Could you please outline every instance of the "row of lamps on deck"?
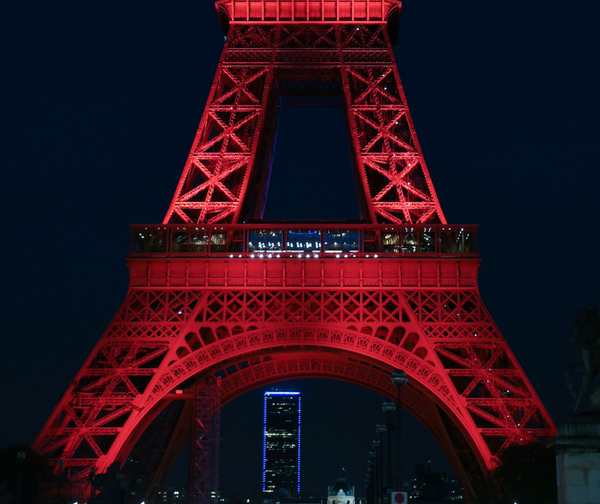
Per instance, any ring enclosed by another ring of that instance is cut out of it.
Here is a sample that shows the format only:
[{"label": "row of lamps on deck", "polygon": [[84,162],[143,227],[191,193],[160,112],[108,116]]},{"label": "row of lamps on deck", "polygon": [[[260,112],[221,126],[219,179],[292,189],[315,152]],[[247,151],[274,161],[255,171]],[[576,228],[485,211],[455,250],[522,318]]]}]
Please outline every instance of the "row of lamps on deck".
[{"label": "row of lamps on deck", "polygon": [[[377,424],[375,430],[379,437],[372,442],[372,449],[369,453],[366,481],[367,499],[367,504],[381,504],[390,503],[391,493],[394,488],[398,491],[402,491],[403,482],[402,467],[402,410],[401,395],[402,387],[407,383],[408,378],[405,372],[401,370],[395,370],[391,376],[391,381],[397,388],[397,403],[388,400],[383,402],[382,409],[386,416],[386,423]],[[397,465],[396,480],[393,482],[392,461],[392,430],[397,430],[397,447],[396,452]],[[387,471],[386,481],[384,486],[384,470],[383,465],[384,437],[387,432],[386,440],[387,448]],[[391,421],[391,414],[395,409],[397,413],[396,426]]]}]

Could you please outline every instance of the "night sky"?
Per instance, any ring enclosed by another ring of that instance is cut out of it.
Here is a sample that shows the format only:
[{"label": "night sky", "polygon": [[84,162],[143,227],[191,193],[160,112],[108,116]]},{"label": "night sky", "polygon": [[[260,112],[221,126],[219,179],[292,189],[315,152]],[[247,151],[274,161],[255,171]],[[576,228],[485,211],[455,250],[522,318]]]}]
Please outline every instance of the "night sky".
[{"label": "night sky", "polygon": [[[5,219],[2,253],[2,350],[0,354],[0,446],[33,441],[125,297],[128,281],[126,265],[130,223],[161,223],[182,170],[212,83],[224,39],[211,1],[4,1],[0,7],[0,159],[3,183],[2,213]],[[508,2],[496,0],[463,1],[405,0],[396,55],[411,114],[442,207],[449,223],[478,223],[481,258],[480,288],[484,302],[556,424],[560,424],[573,404],[565,385],[563,365],[577,360],[576,348],[567,341],[575,309],[600,302],[599,169],[600,117],[600,3],[589,0]],[[267,218],[338,219],[358,217],[341,109],[284,109],[282,115],[267,211]],[[338,382],[294,382],[303,395],[303,490],[321,493],[345,466],[350,482],[362,487],[368,451],[380,413],[381,398]],[[262,388],[223,407],[222,485],[225,490],[260,490],[260,463]],[[423,427],[407,420],[406,468],[432,457],[434,470],[448,469]],[[238,418],[242,407],[248,424],[241,429]]]}]

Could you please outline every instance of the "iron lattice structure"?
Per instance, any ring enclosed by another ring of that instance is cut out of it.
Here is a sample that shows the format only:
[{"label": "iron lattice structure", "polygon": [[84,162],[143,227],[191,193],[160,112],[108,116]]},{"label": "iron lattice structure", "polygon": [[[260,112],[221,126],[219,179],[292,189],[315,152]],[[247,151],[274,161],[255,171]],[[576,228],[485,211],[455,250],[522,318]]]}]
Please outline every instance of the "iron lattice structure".
[{"label": "iron lattice structure", "polygon": [[[124,303],[40,433],[35,445],[68,480],[61,488],[73,498],[87,494],[90,469],[102,472],[118,461],[126,477],[132,455],[147,461],[144,480],[152,485],[164,481],[191,428],[195,384],[220,379],[222,404],[254,388],[285,379],[307,377],[332,378],[362,385],[393,399],[397,396],[389,375],[398,368],[408,373],[409,385],[403,389],[403,406],[427,427],[446,453],[469,498],[475,496],[499,454],[508,444],[555,436],[554,425],[480,298],[477,283],[479,263],[475,227],[446,224],[415,134],[394,60],[389,37],[401,3],[381,0],[255,1],[222,0],[216,5],[228,37],[192,149],[163,225],[134,227],[129,259],[130,286]],[[243,224],[262,217],[271,167],[279,107],[288,104],[303,105],[317,101],[345,107],[357,191],[364,224]]]},{"label": "iron lattice structure", "polygon": [[[388,8],[399,9],[399,2],[268,2],[251,2],[248,14],[245,1],[225,1],[217,4],[224,23],[229,25],[226,44],[217,71],[208,102],[188,159],[165,222],[198,223],[238,222],[262,217],[271,167],[280,104],[291,101],[300,105],[317,99],[319,103],[330,103],[338,99],[345,108],[350,137],[354,171],[362,217],[369,222],[416,223],[439,223],[445,221],[418,143],[392,53],[385,22]],[[319,6],[313,15],[314,23],[301,14]],[[338,9],[338,14],[325,12],[325,6]],[[294,10],[285,13],[285,6],[293,6]],[[343,5],[346,15],[340,12]]]},{"label": "iron lattice structure", "polygon": [[189,461],[188,503],[193,504],[202,504],[210,502],[218,502],[219,492],[218,470],[220,446],[220,390],[221,378],[212,383],[201,382],[195,385],[194,390],[195,401],[190,421],[192,425]]}]

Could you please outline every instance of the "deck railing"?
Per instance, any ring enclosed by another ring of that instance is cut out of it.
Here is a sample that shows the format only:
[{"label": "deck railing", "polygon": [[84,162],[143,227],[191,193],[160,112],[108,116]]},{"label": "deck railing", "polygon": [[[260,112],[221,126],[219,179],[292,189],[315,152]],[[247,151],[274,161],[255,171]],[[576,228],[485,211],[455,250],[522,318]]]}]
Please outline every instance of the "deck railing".
[{"label": "deck railing", "polygon": [[192,256],[267,257],[271,258],[288,257],[325,258],[391,256],[477,256],[477,227],[473,225],[437,225],[415,226],[377,225],[346,223],[315,223],[311,224],[279,223],[255,223],[206,226],[196,225],[132,225],[130,256]]}]

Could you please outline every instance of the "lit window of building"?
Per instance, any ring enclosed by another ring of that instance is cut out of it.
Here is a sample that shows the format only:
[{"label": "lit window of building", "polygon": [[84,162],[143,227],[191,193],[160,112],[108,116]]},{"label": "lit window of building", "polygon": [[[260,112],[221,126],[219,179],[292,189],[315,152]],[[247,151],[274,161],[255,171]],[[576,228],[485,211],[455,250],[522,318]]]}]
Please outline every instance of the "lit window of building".
[{"label": "lit window of building", "polygon": [[271,493],[295,495],[300,494],[300,445],[301,403],[300,392],[266,391],[264,395],[263,440],[263,475],[262,488],[264,493]]}]

